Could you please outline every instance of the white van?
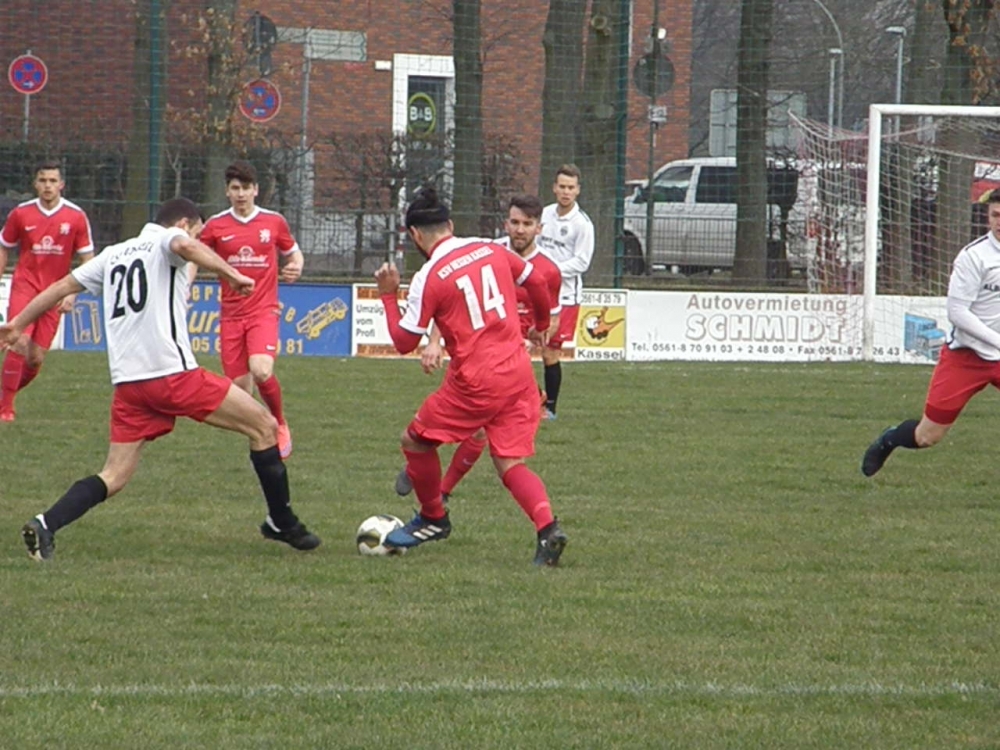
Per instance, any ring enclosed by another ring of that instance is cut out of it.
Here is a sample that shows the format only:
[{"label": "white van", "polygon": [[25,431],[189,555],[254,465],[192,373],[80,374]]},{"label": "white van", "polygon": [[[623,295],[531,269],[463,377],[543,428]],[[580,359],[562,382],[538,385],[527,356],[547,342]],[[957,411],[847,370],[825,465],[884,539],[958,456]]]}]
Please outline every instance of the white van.
[{"label": "white van", "polygon": [[[670,162],[658,169],[653,178],[654,215],[651,248],[646,248],[647,203],[649,191],[644,180],[624,202],[626,273],[669,270],[684,273],[731,268],[734,262],[737,220],[737,166],[735,157],[688,158]],[[783,241],[790,259],[793,254],[788,235],[799,236],[805,228],[788,225],[799,220],[792,210],[796,201],[798,172],[792,168],[773,161],[768,168],[768,231],[769,249],[777,253]],[[786,235],[782,237],[782,212],[784,208]]]}]

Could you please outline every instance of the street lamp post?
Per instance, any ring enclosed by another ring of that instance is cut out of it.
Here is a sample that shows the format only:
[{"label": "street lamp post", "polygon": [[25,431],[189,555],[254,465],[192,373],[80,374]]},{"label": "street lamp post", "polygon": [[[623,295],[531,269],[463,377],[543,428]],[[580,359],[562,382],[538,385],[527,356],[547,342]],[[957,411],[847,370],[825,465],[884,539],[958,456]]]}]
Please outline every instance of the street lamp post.
[{"label": "street lamp post", "polygon": [[837,71],[838,61],[842,60],[843,52],[842,48],[831,48],[828,50],[830,59],[828,94],[828,116],[827,121],[828,127],[832,134],[835,120],[835,96],[837,77]]},{"label": "street lamp post", "polygon": [[895,93],[895,103],[898,104],[902,103],[902,93],[904,50],[904,43],[906,35],[906,28],[902,26],[891,26],[885,29],[886,33],[897,36],[897,49]]},{"label": "street lamp post", "polygon": [[[843,37],[839,26],[833,15],[821,0],[812,0],[824,13],[831,23],[837,36],[838,44],[835,52],[831,49],[831,66],[833,70],[834,60],[839,57],[840,70],[837,82],[836,123],[838,127],[843,128],[843,104],[845,60]],[[830,109],[833,110],[832,95]]]}]

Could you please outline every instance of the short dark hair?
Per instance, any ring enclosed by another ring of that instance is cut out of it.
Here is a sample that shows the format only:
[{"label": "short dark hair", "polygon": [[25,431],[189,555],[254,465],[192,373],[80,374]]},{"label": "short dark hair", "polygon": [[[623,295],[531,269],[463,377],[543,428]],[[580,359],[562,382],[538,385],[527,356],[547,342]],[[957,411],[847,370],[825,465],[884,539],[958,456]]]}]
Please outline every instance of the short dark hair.
[{"label": "short dark hair", "polygon": [[990,191],[986,200],[987,204],[1000,203],[1000,189],[994,188]]},{"label": "short dark hair", "polygon": [[225,172],[226,185],[234,179],[244,184],[258,184],[258,179],[256,170],[250,162],[243,160],[239,160],[229,165]]},{"label": "short dark hair", "polygon": [[204,217],[196,204],[190,199],[183,197],[178,197],[165,201],[159,208],[154,222],[164,227],[173,226],[182,219],[188,219],[192,221],[204,221]]},{"label": "short dark hair", "polygon": [[424,229],[446,225],[450,218],[450,211],[448,206],[440,200],[436,190],[433,186],[426,186],[419,191],[406,210],[405,223],[406,228],[417,227]]},{"label": "short dark hair", "polygon": [[508,208],[508,213],[510,208],[517,208],[530,218],[540,220],[543,209],[543,205],[540,199],[536,195],[530,194],[516,194],[510,198]]},{"label": "short dark hair", "polygon": [[567,163],[562,165],[557,169],[554,180],[558,180],[559,175],[563,175],[576,178],[578,183],[582,184],[582,175],[580,169],[575,164]]},{"label": "short dark hair", "polygon": [[53,159],[47,159],[37,163],[33,172],[33,176],[37,176],[39,172],[43,171],[54,170],[60,172],[60,178],[62,178],[63,174],[61,163],[57,160]]}]

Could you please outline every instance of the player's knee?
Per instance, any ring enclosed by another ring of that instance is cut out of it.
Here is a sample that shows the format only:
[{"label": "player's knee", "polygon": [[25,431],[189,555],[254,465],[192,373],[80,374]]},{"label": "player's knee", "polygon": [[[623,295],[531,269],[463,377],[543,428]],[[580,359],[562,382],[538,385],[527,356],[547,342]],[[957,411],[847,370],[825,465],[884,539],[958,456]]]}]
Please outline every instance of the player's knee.
[{"label": "player's knee", "polygon": [[259,384],[269,380],[273,373],[273,360],[265,358],[259,361],[254,361],[250,363],[250,375],[255,383]]},{"label": "player's knee", "polygon": [[267,409],[261,408],[259,411],[256,422],[257,438],[264,443],[277,443],[278,437],[278,423],[276,418]]},{"label": "player's knee", "polygon": [[29,350],[25,358],[25,361],[28,367],[32,369],[38,369],[42,364],[45,358],[45,351],[32,346]]}]

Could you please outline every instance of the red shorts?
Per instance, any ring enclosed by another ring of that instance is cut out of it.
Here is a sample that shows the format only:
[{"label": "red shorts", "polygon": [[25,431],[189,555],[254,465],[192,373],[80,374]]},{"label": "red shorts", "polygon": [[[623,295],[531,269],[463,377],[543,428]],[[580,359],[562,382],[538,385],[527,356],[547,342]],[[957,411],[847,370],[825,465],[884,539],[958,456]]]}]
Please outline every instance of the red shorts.
[{"label": "red shorts", "polygon": [[933,372],[924,409],[925,415],[933,422],[944,425],[953,424],[965,406],[974,395],[989,385],[1000,388],[1000,362],[987,361],[978,356],[972,349],[954,349],[942,348],[940,359]]},{"label": "red shorts", "polygon": [[115,386],[110,422],[110,439],[112,443],[129,443],[144,440],[153,440],[172,431],[177,416],[186,417],[202,422],[222,404],[232,385],[230,380],[201,368],[192,370],[150,380],[122,383]]},{"label": "red shorts", "polygon": [[[42,314],[35,322],[26,327],[24,331],[36,345],[46,350],[50,349],[53,340],[58,330],[61,314],[56,306]],[[7,321],[11,320],[24,309],[35,296],[35,292],[23,285],[12,285],[9,299]]]},{"label": "red shorts", "polygon": [[561,349],[564,343],[572,344],[575,339],[575,334],[579,313],[579,305],[563,305],[559,317],[559,322],[558,329],[548,342],[548,347],[554,349]]},{"label": "red shorts", "polygon": [[540,421],[539,396],[530,361],[525,354],[517,369],[508,376],[507,383],[515,383],[513,389],[507,384],[506,392],[470,398],[447,378],[442,386],[425,400],[408,428],[411,435],[432,443],[460,443],[481,428],[485,428],[491,455],[501,458],[525,458],[534,454],[534,440]]},{"label": "red shorts", "polygon": [[223,371],[228,378],[235,379],[249,373],[249,357],[255,355],[266,355],[276,359],[278,349],[280,311],[275,311],[253,317],[233,319],[222,319],[220,325],[220,346]]}]

